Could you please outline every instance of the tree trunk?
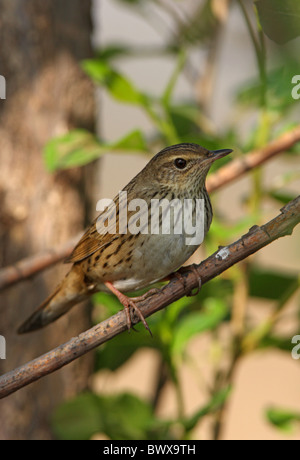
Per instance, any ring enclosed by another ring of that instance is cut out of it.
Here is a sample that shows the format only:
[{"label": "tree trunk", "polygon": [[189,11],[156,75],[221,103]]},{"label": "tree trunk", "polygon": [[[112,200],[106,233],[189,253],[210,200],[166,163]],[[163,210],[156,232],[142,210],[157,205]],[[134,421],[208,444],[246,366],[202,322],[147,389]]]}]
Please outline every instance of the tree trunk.
[{"label": "tree trunk", "polygon": [[[0,74],[6,78],[6,99],[0,101],[0,266],[9,265],[28,255],[59,245],[82,230],[86,224],[85,171],[78,169],[52,174],[45,170],[42,153],[45,143],[53,136],[62,134],[75,127],[94,129],[94,88],[80,68],[79,61],[91,56],[91,37],[90,0],[0,0]],[[52,325],[35,333],[22,336],[16,334],[17,327],[51,292],[68,267],[61,265],[1,293],[0,308],[0,334],[6,338],[6,360],[0,360],[0,374],[36,357],[89,327],[89,311],[81,305]],[[92,364],[90,354],[63,369],[23,389],[0,402],[0,439],[51,439],[49,420],[54,407],[62,400],[85,388]]]}]

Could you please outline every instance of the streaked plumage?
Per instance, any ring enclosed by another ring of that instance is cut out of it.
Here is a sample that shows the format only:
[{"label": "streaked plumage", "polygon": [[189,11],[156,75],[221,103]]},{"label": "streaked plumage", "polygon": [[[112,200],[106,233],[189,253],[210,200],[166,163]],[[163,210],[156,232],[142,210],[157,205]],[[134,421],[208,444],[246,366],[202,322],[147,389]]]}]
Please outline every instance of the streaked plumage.
[{"label": "streaked plumage", "polygon": [[[72,306],[98,291],[110,290],[126,292],[141,289],[166,277],[177,269],[192,255],[199,245],[186,245],[187,233],[175,234],[172,226],[170,234],[132,233],[120,234],[118,224],[116,234],[100,234],[97,229],[98,216],[83,236],[66,262],[73,264],[69,272],[55,291],[19,329],[20,333],[28,332],[47,325],[68,311]],[[211,165],[215,160],[229,154],[231,150],[210,151],[196,144],[185,143],[168,147],[155,155],[140,173],[135,176],[123,190],[127,195],[128,203],[137,198],[145,200],[148,206],[148,222],[150,222],[149,216],[151,200],[158,199],[178,200],[193,199],[192,219],[195,219],[196,198],[204,198],[204,235],[209,229],[212,218],[212,210],[210,200],[205,187],[205,179]],[[127,310],[131,306],[136,308],[133,301],[128,301],[126,296],[117,294]],[[114,199],[117,217],[120,213],[119,204],[119,194]],[[136,211],[128,211],[128,221],[135,215]]]}]

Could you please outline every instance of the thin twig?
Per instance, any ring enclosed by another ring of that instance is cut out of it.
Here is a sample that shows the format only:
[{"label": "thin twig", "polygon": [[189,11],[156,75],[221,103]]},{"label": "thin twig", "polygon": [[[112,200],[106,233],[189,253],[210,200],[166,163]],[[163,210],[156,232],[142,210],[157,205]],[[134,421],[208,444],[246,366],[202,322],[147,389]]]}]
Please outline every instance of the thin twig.
[{"label": "thin twig", "polygon": [[[289,149],[298,142],[300,142],[300,125],[276,139],[263,148],[252,151],[242,157],[232,161],[227,165],[221,168],[215,173],[208,177],[207,184],[207,188],[208,192],[212,192],[239,178],[247,172],[264,163],[274,156]],[[68,241],[62,246],[54,250],[47,250],[36,255],[25,258],[15,264],[4,268],[0,270],[0,291],[13,285],[21,281],[28,279],[43,270],[63,260],[69,255],[81,236],[81,235]]]},{"label": "thin twig", "polygon": [[209,193],[241,177],[242,175],[266,162],[276,155],[288,150],[300,141],[300,125],[292,130],[285,133],[262,148],[255,149],[246,155],[231,162],[227,165],[221,168],[215,173],[207,178],[207,189]]},{"label": "thin twig", "polygon": [[[195,269],[204,284],[219,275],[233,265],[251,255],[278,238],[292,234],[293,229],[300,221],[300,195],[284,207],[279,215],[261,227],[257,226],[252,227],[247,234],[242,236],[239,240],[228,246],[219,250],[191,270],[187,267],[183,274],[184,283],[176,277],[172,280],[157,293],[152,295],[149,299],[139,302],[139,307],[144,317],[149,316],[182,297],[198,286],[199,281],[195,276]],[[120,311],[115,315],[47,353],[24,365],[0,377],[0,399],[35,381],[46,375],[55,371],[81,356],[96,347],[106,342],[127,329],[127,323],[124,311]],[[139,322],[139,318],[133,315],[132,320],[133,325]]]},{"label": "thin twig", "polygon": [[68,257],[71,253],[72,250],[82,235],[82,231],[80,234],[68,241],[63,245],[58,248],[46,250],[36,255],[27,257],[12,265],[4,268],[0,270],[0,291],[21,281],[25,280]]}]

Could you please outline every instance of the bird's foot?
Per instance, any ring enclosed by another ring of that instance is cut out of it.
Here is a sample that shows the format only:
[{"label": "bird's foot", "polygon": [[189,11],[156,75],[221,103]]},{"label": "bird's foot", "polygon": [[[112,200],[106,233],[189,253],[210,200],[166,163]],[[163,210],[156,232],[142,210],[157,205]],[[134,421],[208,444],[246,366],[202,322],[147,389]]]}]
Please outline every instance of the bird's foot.
[{"label": "bird's foot", "polygon": [[122,293],[115,288],[112,283],[106,282],[106,286],[110,289],[112,293],[116,295],[116,296],[124,307],[124,311],[125,313],[128,330],[133,329],[135,330],[132,324],[130,312],[130,308],[134,309],[134,310],[140,319],[144,326],[152,337],[152,333],[140,309],[136,304],[136,303],[144,300],[154,294],[160,290],[155,288],[150,290],[143,295],[131,298]]},{"label": "bird's foot", "polygon": [[199,275],[195,263],[191,265],[186,267],[182,267],[178,270],[171,275],[173,275],[182,283],[185,290],[186,291],[187,290],[185,277],[183,276],[186,272],[191,270],[193,272],[198,284],[197,290],[194,292],[191,291],[193,290],[189,290],[186,294],[186,296],[195,296],[200,292],[202,285],[201,277]]}]

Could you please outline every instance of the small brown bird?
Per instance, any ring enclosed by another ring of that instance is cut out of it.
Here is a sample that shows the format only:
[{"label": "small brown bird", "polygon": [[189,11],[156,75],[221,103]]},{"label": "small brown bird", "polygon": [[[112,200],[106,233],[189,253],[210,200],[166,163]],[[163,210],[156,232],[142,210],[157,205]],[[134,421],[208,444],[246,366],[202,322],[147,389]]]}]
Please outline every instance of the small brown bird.
[{"label": "small brown bird", "polygon": [[51,296],[45,300],[42,304],[18,329],[19,333],[29,332],[47,325],[66,313],[72,306],[84,300],[97,291],[110,291],[116,295],[125,308],[128,328],[131,328],[130,307],[134,309],[144,324],[148,328],[147,324],[135,302],[146,297],[148,293],[140,297],[130,298],[123,293],[142,289],[155,282],[165,279],[185,262],[200,245],[211,224],[213,214],[210,200],[205,185],[206,176],[213,162],[231,153],[230,149],[210,151],[196,144],[184,143],[165,148],[153,157],[141,172],[134,177],[129,183],[101,213],[84,234],[66,262],[73,264],[70,270]]}]

